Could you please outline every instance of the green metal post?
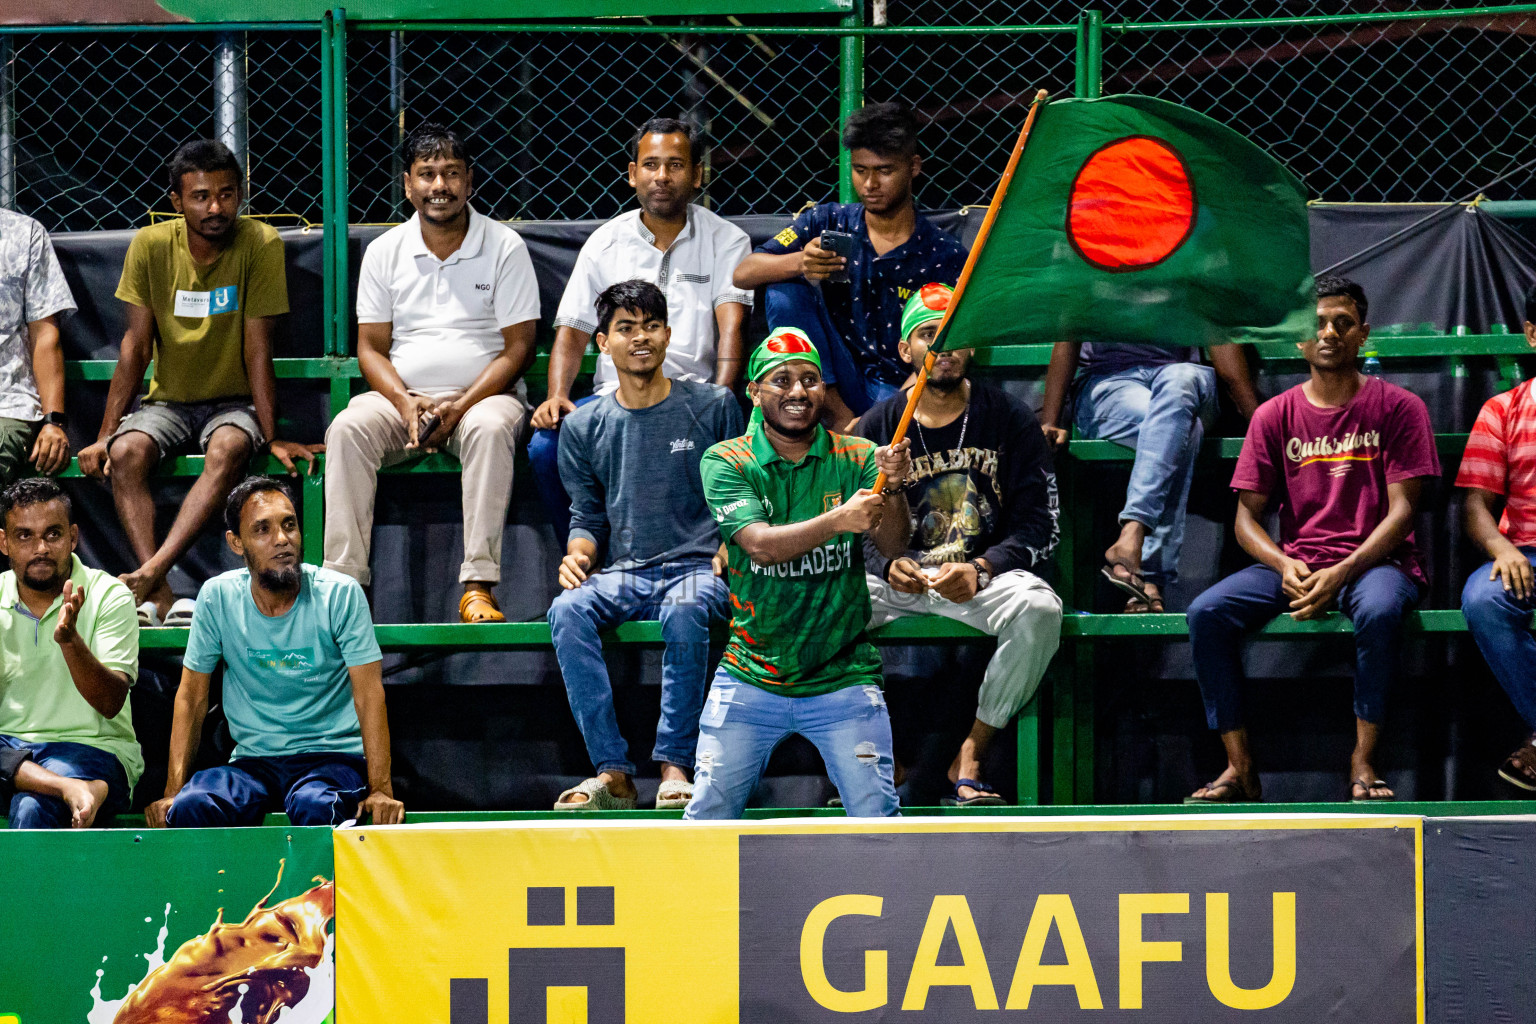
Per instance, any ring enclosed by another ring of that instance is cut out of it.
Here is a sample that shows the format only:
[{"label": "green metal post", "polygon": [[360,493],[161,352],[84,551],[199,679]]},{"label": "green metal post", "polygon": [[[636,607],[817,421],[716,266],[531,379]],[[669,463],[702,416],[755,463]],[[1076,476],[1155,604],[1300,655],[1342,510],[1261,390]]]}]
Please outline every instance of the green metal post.
[{"label": "green metal post", "polygon": [[1103,30],[1103,14],[1095,8],[1085,11],[1087,24],[1087,72],[1086,91],[1081,94],[1091,99],[1102,96]]},{"label": "green metal post", "polygon": [[332,330],[336,300],[333,270],[335,262],[333,251],[338,237],[334,169],[334,112],[332,102],[332,45],[333,23],[331,12],[327,11],[323,16],[320,25],[321,117],[322,215],[324,222],[322,253],[323,305],[322,309],[323,349],[326,355],[333,355]]},{"label": "green metal post", "polygon": [[1074,96],[1081,98],[1089,96],[1088,73],[1088,10],[1080,11],[1076,29],[1074,68],[1075,75],[1074,88]]},{"label": "green metal post", "polygon": [[338,8],[334,12],[330,59],[331,63],[330,79],[333,115],[333,154],[332,164],[336,239],[332,252],[333,261],[329,268],[333,276],[332,290],[336,300],[331,311],[330,354],[341,357],[349,355],[349,210],[347,91],[347,42],[345,10]]},{"label": "green metal post", "polygon": [[1096,98],[1102,95],[1103,16],[1099,10],[1085,9],[1080,12],[1077,27],[1075,69],[1075,95],[1080,98]]},{"label": "green metal post", "polygon": [[[1096,684],[1096,644],[1078,642],[1073,645],[1072,658],[1073,670],[1072,707],[1057,711],[1059,729],[1064,718],[1070,722],[1073,735],[1069,747],[1073,765],[1070,778],[1071,803],[1092,803],[1094,788],[1094,688]],[[1098,548],[1093,539],[1095,496],[1094,481],[1088,478],[1086,463],[1068,458],[1068,468],[1074,480],[1073,505],[1063,513],[1072,519],[1079,559],[1092,566],[1098,558],[1084,559]],[[1091,611],[1098,573],[1078,571],[1073,578],[1072,603],[1077,609]],[[1063,784],[1057,783],[1058,792]]]},{"label": "green metal post", "polygon": [[1042,721],[1040,709],[1043,703],[1044,687],[1020,711],[1017,718],[1016,727],[1017,760],[1016,765],[1016,804],[1024,806],[1038,806],[1042,797],[1041,778],[1041,755]]},{"label": "green metal post", "polygon": [[[839,198],[842,203],[856,202],[858,197],[854,191],[851,178],[851,161],[849,152],[841,146],[841,129],[851,115],[863,106],[865,41],[863,35],[846,35],[841,38],[840,59],[840,95],[839,138],[837,142],[839,153]],[[843,27],[863,27],[863,0],[858,0],[854,11],[843,19]]]},{"label": "green metal post", "polygon": [[323,469],[324,456],[320,455],[321,466],[313,472],[306,472],[302,479],[301,509],[302,519],[302,560],[313,565],[323,564],[324,517],[323,494],[324,490]]},{"label": "green metal post", "polygon": [[327,423],[333,421],[348,405],[352,396],[351,391],[351,378],[340,373],[336,373],[329,381],[329,405],[330,411]]},{"label": "green metal post", "polygon": [[[1075,736],[1073,727],[1074,693],[1076,678],[1076,650],[1082,641],[1068,640],[1057,653],[1048,676],[1051,700],[1051,785],[1048,803],[1055,805],[1071,804],[1073,797],[1073,747]],[[1078,590],[1076,583],[1079,547],[1089,539],[1077,533],[1077,518],[1069,512],[1076,507],[1078,487],[1077,470],[1080,463],[1064,452],[1057,459],[1061,537],[1057,552],[1058,584],[1069,614],[1075,609]]]}]

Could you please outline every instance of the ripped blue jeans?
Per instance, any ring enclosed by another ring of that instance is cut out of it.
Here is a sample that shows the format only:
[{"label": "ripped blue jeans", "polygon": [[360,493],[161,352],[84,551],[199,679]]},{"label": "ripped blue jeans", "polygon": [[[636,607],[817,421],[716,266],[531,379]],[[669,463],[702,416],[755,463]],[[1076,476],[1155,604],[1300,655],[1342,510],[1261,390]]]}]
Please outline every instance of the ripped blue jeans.
[{"label": "ripped blue jeans", "polygon": [[849,816],[878,817],[899,815],[899,802],[893,783],[894,767],[890,721],[882,689],[875,684],[855,685],[817,696],[787,697],[737,679],[722,668],[716,672],[701,716],[693,796],[684,814],[685,819],[739,819],[776,746],[791,734],[801,734],[818,749]]}]

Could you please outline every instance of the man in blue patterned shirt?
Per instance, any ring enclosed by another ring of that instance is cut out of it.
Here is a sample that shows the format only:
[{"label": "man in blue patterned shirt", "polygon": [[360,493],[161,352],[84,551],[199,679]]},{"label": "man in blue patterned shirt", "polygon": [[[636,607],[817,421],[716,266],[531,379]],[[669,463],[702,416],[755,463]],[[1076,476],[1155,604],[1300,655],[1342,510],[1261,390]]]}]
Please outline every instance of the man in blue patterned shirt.
[{"label": "man in blue patterned shirt", "polygon": [[[835,430],[844,431],[876,402],[896,392],[912,372],[897,353],[903,308],[908,298],[927,282],[958,280],[967,254],[958,240],[916,212],[911,185],[921,170],[915,114],[902,103],[868,105],[848,119],[841,139],[851,158],[853,186],[861,201],[853,204],[826,203],[808,209],[740,264],[733,278],[738,289],[765,287],[765,305],[770,328],[795,327],[805,331],[819,350],[826,385],[825,418]],[[853,235],[851,254],[843,259],[822,243],[826,230]],[[846,273],[846,282],[831,280]]]}]

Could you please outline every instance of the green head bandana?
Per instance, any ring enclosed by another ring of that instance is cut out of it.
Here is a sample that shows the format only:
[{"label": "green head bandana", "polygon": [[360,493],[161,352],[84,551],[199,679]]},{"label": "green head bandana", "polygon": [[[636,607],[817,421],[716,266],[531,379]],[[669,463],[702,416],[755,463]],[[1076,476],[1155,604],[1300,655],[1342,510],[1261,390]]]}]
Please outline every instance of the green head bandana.
[{"label": "green head bandana", "polygon": [[792,361],[808,361],[821,370],[821,360],[816,348],[804,331],[793,327],[781,327],[774,330],[754,351],[749,361],[748,381],[760,381],[764,376],[784,363]]},{"label": "green head bandana", "polygon": [[942,318],[948,309],[953,296],[953,290],[950,286],[940,283],[930,283],[924,285],[910,297],[903,311],[901,325],[901,339],[908,340],[915,329],[925,323]]}]

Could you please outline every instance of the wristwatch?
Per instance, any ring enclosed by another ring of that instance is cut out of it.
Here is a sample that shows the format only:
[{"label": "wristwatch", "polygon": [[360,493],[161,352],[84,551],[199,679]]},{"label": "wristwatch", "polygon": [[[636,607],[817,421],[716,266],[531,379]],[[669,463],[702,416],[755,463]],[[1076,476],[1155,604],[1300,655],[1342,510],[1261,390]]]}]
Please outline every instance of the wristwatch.
[{"label": "wristwatch", "polygon": [[992,580],[992,575],[985,566],[985,563],[979,558],[971,560],[971,563],[976,570],[977,574],[977,588],[978,592],[985,590],[990,584]]},{"label": "wristwatch", "polygon": [[63,429],[67,428],[68,422],[68,417],[64,412],[58,411],[46,413],[43,417],[43,423],[46,425],[52,425]]}]

